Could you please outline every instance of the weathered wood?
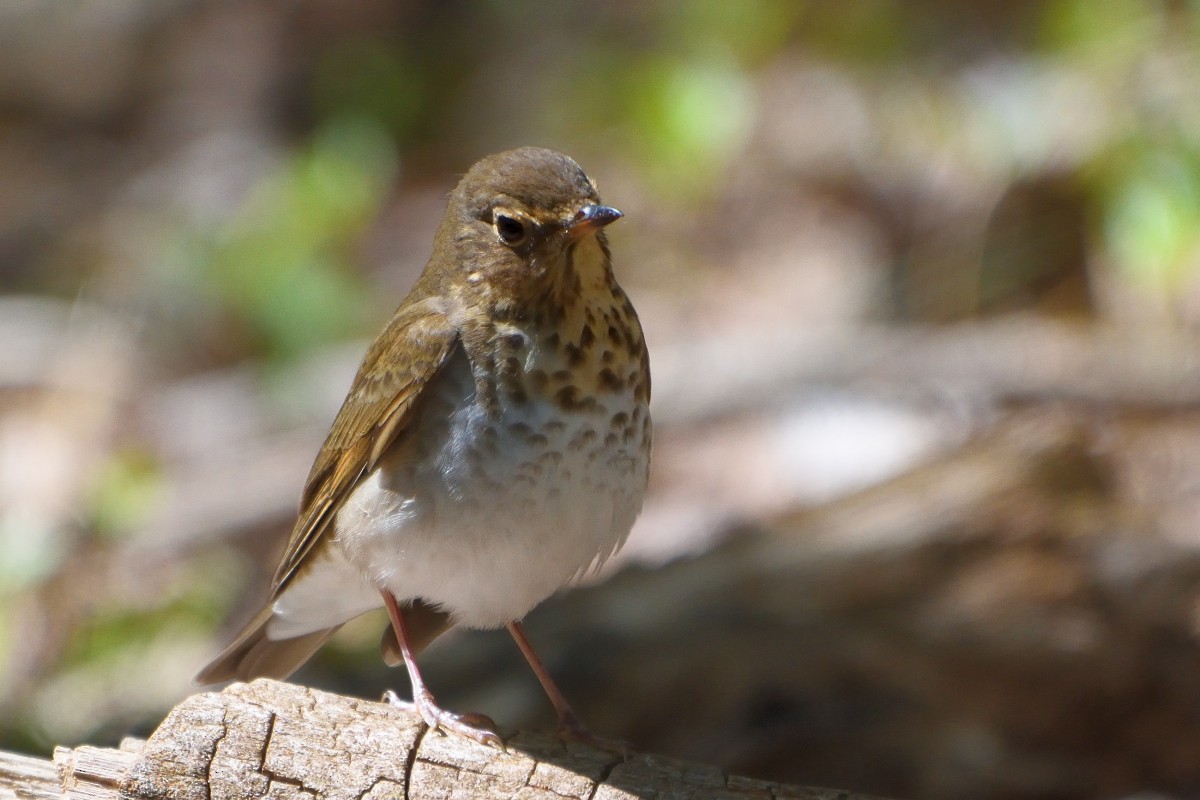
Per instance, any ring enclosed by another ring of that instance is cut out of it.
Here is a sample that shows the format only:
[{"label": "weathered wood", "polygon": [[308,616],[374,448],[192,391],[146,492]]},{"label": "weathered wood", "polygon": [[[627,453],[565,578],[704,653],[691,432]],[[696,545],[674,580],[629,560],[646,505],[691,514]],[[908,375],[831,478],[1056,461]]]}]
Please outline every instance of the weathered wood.
[{"label": "weathered wood", "polygon": [[430,732],[417,715],[390,706],[263,679],[248,684],[235,684],[220,693],[195,694],[176,707],[147,741],[126,740],[119,751],[94,747],[56,748],[53,764],[24,756],[0,753],[0,799],[41,800],[214,800],[351,798],[358,800],[442,798],[520,798],[524,800],[621,800],[627,798],[870,800],[867,796],[832,790],[791,786],[727,775],[717,768],[645,754],[618,755],[576,743],[566,744],[552,737],[524,734],[510,736],[504,752],[456,736]]},{"label": "weathered wood", "polygon": [[61,797],[62,790],[58,776],[53,764],[47,761],[17,754],[0,752],[0,800],[41,800]]}]

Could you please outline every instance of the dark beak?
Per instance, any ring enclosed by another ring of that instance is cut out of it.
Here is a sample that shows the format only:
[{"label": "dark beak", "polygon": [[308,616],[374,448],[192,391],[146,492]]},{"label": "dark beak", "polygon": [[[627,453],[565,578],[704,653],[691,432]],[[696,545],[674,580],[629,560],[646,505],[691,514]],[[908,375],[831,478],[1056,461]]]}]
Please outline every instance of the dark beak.
[{"label": "dark beak", "polygon": [[623,213],[612,207],[594,204],[589,204],[580,209],[568,225],[569,238],[576,241],[585,235],[595,232],[622,217]]}]

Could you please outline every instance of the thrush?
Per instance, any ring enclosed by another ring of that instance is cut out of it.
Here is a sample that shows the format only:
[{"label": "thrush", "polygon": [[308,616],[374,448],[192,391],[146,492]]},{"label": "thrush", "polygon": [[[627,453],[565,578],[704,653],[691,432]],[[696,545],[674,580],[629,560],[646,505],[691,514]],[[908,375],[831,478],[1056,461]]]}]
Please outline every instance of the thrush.
[{"label": "thrush", "polygon": [[383,605],[390,616],[381,647],[388,664],[405,664],[412,686],[413,705],[430,727],[452,730],[485,743],[500,744],[493,722],[480,714],[456,714],[439,707],[419,672],[416,654],[453,625],[479,629],[507,627],[557,711],[561,734],[589,736],[530,644],[519,621],[537,604],[620,548],[643,504],[651,447],[649,360],[637,313],[615,279],[604,228],[623,215],[601,202],[595,186],[574,160],[553,150],[526,147],[486,157],[471,167],[452,192],[429,260],[420,278],[368,350],[306,481],[297,520],[271,587],[270,601],[196,678],[200,684],[265,676],[284,679],[302,665],[345,622]]}]

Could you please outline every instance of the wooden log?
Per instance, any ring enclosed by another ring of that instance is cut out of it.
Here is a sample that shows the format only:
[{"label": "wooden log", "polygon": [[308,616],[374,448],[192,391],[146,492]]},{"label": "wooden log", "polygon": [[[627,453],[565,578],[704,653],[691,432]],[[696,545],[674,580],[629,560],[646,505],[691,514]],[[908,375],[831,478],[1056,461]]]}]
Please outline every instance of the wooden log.
[{"label": "wooden log", "polygon": [[445,798],[520,798],[524,800],[620,800],[636,798],[871,800],[868,796],[834,790],[792,786],[727,775],[716,767],[635,753],[624,756],[547,736],[521,733],[508,737],[506,750],[484,746],[455,735],[431,732],[416,714],[386,705],[268,680],[233,685],[221,692],[193,695],[175,708],[147,741],[127,740],[116,750],[88,746],[55,749],[54,764],[25,756],[0,753],[0,799],[41,800],[215,800],[352,798],[358,800]]},{"label": "wooden log", "polygon": [[48,761],[28,756],[0,751],[0,800],[56,800],[62,796],[62,788],[54,764]]}]

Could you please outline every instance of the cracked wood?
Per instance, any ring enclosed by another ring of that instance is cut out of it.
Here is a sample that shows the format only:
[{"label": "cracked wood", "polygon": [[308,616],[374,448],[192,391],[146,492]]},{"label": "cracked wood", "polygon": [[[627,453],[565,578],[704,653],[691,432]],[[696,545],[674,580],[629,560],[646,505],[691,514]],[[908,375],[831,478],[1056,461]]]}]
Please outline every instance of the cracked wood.
[{"label": "cracked wood", "polygon": [[5,784],[4,754],[0,754],[0,799],[60,797],[76,800],[231,800],[307,798],[337,800],[421,800],[425,798],[519,798],[526,800],[625,800],[629,798],[804,798],[808,800],[871,800],[865,796],[833,790],[790,786],[727,775],[716,767],[636,753],[627,758],[546,736],[518,734],[509,737],[506,752],[428,729],[416,714],[382,704],[260,679],[250,684],[235,684],[220,693],[195,694],[174,709],[147,742],[127,741],[119,751],[90,747],[56,749],[55,762],[60,787],[51,787],[43,761],[31,772],[38,780]]}]

